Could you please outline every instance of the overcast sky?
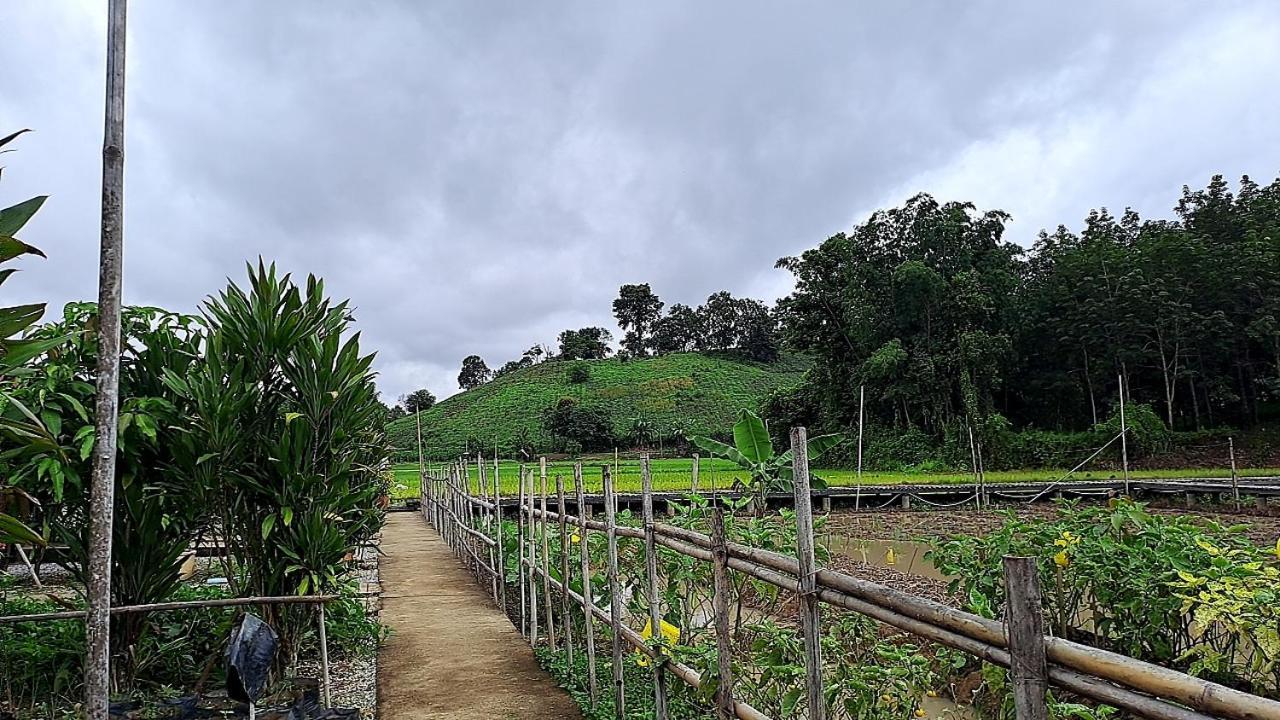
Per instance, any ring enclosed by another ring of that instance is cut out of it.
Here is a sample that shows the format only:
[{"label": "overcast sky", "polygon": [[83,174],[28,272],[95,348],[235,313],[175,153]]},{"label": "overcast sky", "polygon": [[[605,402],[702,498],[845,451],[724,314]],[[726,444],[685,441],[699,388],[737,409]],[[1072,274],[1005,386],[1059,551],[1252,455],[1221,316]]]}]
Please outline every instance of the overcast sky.
[{"label": "overcast sky", "polygon": [[[366,348],[377,351],[384,397],[425,386],[442,396],[455,392],[459,360],[474,351],[495,367],[568,327],[613,324],[609,305],[621,283],[648,282],[665,301],[695,304],[717,289],[773,300],[789,291],[789,276],[772,265],[920,191],[1012,212],[1011,239],[1028,246],[1042,226],[1079,225],[1089,208],[1133,206],[1146,215],[1168,215],[1184,183],[1202,187],[1214,172],[1268,181],[1280,173],[1280,2],[897,2],[503,2],[164,0],[131,3],[128,55],[125,302],[190,311],[260,254],[298,275],[321,274],[333,294],[352,299]],[[44,193],[52,197],[23,236],[49,253],[4,286],[11,297],[62,302],[96,297],[106,0],[0,0],[0,131],[34,128],[5,159],[0,204]]]}]

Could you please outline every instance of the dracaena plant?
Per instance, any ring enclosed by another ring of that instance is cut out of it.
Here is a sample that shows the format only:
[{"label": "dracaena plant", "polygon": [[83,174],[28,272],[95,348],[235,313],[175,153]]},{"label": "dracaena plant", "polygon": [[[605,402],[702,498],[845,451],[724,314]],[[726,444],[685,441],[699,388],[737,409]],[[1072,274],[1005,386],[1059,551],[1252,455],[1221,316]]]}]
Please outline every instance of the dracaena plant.
[{"label": "dracaena plant", "polygon": [[[228,545],[228,577],[235,594],[264,596],[334,592],[349,569],[343,557],[380,528],[382,514],[376,502],[388,485],[384,475],[388,452],[382,430],[385,418],[373,381],[372,356],[360,354],[359,333],[348,333],[352,320],[347,304],[330,302],[321,280],[310,276],[303,287],[261,262],[250,269],[247,289],[233,283],[205,304],[204,313],[210,329],[203,366],[189,375],[168,374],[165,381],[190,405],[191,413],[178,454],[180,463],[192,477],[207,477],[214,488],[208,501]],[[280,605],[263,610],[267,620],[282,634],[288,660],[294,659],[308,613]]]},{"label": "dracaena plant", "polygon": [[[750,487],[758,493],[787,492],[792,489],[793,476],[792,453],[790,449],[780,453],[775,452],[765,423],[754,412],[743,409],[733,428],[734,445],[729,445],[705,436],[694,435],[689,437],[690,442],[711,455],[731,461],[750,474]],[[845,438],[842,434],[827,434],[809,438],[807,446],[810,462],[843,442]],[[814,475],[811,479],[812,487],[821,489],[826,487],[825,481]]]},{"label": "dracaena plant", "polygon": [[[65,337],[30,339],[22,336],[44,315],[45,303],[35,303],[0,308],[0,437],[3,441],[0,451],[0,462],[12,462],[34,452],[57,451],[58,447],[43,420],[10,393],[14,378],[31,372],[25,364],[65,341]],[[0,210],[0,265],[25,255],[45,256],[39,249],[15,237],[43,204],[46,196],[38,196]],[[0,544],[17,543],[44,545],[46,540],[19,518],[0,511]],[[34,498],[16,487],[0,487],[0,510],[34,503]],[[11,142],[27,130],[22,130],[0,138],[0,148]],[[4,283],[17,270],[13,268],[0,269],[0,284]]]}]

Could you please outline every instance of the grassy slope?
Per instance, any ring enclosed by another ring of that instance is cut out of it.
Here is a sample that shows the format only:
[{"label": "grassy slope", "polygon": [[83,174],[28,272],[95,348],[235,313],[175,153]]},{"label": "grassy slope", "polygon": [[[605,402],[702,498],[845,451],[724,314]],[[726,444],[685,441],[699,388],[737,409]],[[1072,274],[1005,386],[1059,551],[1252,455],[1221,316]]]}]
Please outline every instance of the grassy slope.
[{"label": "grassy slope", "polygon": [[[543,410],[563,397],[574,397],[585,405],[605,408],[617,434],[625,434],[633,418],[645,416],[659,429],[670,429],[678,423],[688,423],[687,430],[700,433],[721,432],[731,427],[740,408],[755,409],[762,398],[775,389],[797,383],[807,364],[795,357],[771,365],[690,353],[623,362],[616,359],[589,361],[590,381],[580,384],[569,384],[566,375],[571,362],[547,362],[511,373],[472,390],[448,398],[422,414],[423,440],[429,456],[443,458],[461,455],[468,439],[479,440],[489,447],[496,441],[506,453],[513,445],[518,429],[524,427],[535,446],[545,447],[550,444],[540,421]],[[411,416],[390,424],[388,431],[398,457],[408,459],[416,454],[415,419]]]}]

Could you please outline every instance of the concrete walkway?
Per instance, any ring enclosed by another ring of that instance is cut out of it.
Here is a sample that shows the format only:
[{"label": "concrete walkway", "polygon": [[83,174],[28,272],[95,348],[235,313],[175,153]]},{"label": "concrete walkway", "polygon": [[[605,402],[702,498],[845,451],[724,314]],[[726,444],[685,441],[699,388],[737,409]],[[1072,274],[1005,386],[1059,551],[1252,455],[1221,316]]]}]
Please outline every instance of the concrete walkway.
[{"label": "concrete walkway", "polygon": [[447,719],[452,720],[541,720],[582,718],[577,705],[537,663],[529,646],[492,600],[486,589],[480,587],[419,513],[390,513],[382,533],[380,571],[383,594],[382,619],[393,631],[378,657],[379,716],[383,720]]}]

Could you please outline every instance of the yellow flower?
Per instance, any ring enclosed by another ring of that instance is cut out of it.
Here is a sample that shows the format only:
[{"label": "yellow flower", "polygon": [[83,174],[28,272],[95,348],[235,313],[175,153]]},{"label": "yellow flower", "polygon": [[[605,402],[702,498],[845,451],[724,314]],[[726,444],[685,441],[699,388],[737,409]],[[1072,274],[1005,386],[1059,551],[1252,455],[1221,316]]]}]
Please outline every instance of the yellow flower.
[{"label": "yellow flower", "polygon": [[573,533],[570,538],[571,542],[575,544],[581,542],[581,538],[579,534]]},{"label": "yellow flower", "polygon": [[1064,568],[1069,567],[1070,561],[1065,551],[1061,551],[1053,556],[1054,563],[1060,567]]},{"label": "yellow flower", "polygon": [[[660,620],[660,631],[667,644],[672,645],[678,643],[681,635],[680,629],[664,620]],[[642,639],[646,641],[650,640],[653,634],[652,623],[649,619],[641,632]]]}]

